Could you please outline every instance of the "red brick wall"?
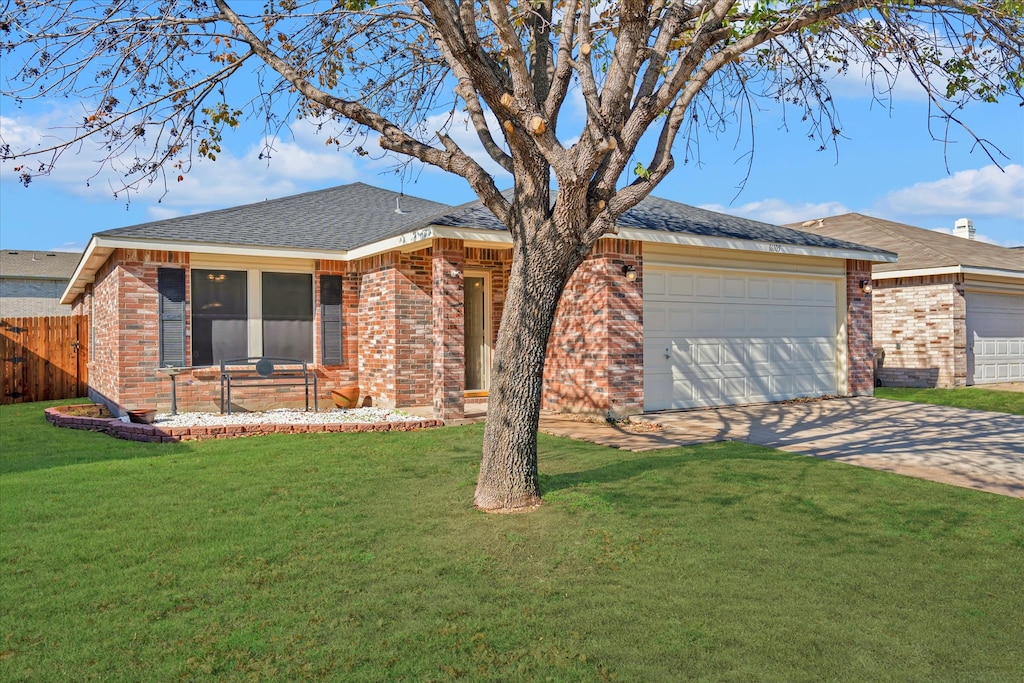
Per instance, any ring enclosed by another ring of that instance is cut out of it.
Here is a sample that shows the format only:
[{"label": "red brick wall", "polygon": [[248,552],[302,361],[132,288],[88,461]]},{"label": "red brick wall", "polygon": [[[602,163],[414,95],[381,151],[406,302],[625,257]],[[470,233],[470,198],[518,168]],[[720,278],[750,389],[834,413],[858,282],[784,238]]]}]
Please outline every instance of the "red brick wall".
[{"label": "red brick wall", "polygon": [[358,359],[359,379],[364,394],[371,395],[375,403],[386,406],[428,405],[432,402],[433,360],[433,310],[431,297],[432,263],[431,251],[427,249],[409,254],[393,252],[368,258],[353,264],[353,271],[363,273],[360,284],[358,317],[360,338]]},{"label": "red brick wall", "polygon": [[118,381],[120,350],[118,339],[118,281],[116,265],[117,252],[97,271],[92,288],[92,316],[91,321],[93,336],[90,347],[89,372],[89,395],[94,401],[116,404],[119,397]]},{"label": "red brick wall", "polygon": [[861,287],[861,281],[871,281],[871,263],[866,261],[847,260],[846,290],[847,308],[846,323],[847,331],[848,371],[847,394],[858,396],[872,396],[874,387],[874,360],[872,350],[872,295],[864,293]]},{"label": "red brick wall", "polygon": [[159,362],[159,297],[157,291],[157,268],[166,266],[175,267],[187,266],[187,254],[159,251],[119,249],[98,272],[92,288],[94,315],[94,345],[90,361],[90,397],[105,402],[113,409],[170,405],[170,385],[166,378],[156,372]]},{"label": "red brick wall", "polygon": [[432,347],[433,389],[432,401],[434,416],[443,420],[462,419],[465,414],[465,404],[464,263],[465,251],[462,240],[436,239],[432,248],[432,297],[433,343]]},{"label": "red brick wall", "polygon": [[[548,348],[543,399],[543,409],[611,414],[616,417],[643,412],[643,345],[642,252],[640,243],[616,239],[602,239],[572,276],[560,301]],[[636,266],[638,277],[630,283],[622,273],[624,264]]]},{"label": "red brick wall", "polygon": [[877,282],[873,293],[873,322],[874,344],[885,354],[879,375],[884,386],[929,387],[945,387],[966,386],[967,366],[966,304],[961,283],[954,280],[953,275],[881,280]]}]

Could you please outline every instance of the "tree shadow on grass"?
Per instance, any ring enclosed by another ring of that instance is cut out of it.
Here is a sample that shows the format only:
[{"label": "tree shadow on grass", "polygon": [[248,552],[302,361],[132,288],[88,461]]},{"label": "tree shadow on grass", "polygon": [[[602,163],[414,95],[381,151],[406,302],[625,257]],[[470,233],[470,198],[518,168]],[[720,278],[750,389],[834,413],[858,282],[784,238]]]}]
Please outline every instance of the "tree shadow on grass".
[{"label": "tree shadow on grass", "polygon": [[[624,457],[619,460],[585,470],[552,474],[540,474],[541,495],[586,484],[622,482],[648,472],[678,468],[689,463],[704,462],[789,460],[802,459],[817,462],[803,456],[736,442],[721,442],[713,444],[690,446],[655,452],[658,454],[632,458]],[[617,452],[626,455],[624,451]]]}]

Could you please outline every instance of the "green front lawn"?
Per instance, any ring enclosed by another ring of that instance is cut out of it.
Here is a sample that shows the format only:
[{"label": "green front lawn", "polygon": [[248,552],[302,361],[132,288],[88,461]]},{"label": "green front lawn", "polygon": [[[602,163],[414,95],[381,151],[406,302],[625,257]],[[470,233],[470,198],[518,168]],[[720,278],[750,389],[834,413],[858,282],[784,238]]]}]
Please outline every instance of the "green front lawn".
[{"label": "green front lawn", "polygon": [[546,435],[540,441],[545,506],[531,515],[488,516],[471,509],[482,431],[480,425],[412,433],[286,435],[171,445],[138,444],[47,426],[38,405],[0,408],[0,680],[338,680],[663,681],[702,680],[810,681],[1024,680],[1024,590],[1024,501],[730,442],[636,455]]},{"label": "green front lawn", "polygon": [[875,397],[897,400],[1007,413],[1024,415],[1024,392],[1001,391],[972,387],[946,389],[878,387],[874,391]]}]

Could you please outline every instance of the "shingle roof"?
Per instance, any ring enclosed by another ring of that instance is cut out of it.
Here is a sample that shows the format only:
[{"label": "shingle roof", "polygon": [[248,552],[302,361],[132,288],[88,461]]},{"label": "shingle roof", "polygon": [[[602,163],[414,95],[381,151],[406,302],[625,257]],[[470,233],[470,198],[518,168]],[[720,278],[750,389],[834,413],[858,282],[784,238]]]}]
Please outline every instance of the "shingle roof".
[{"label": "shingle roof", "polygon": [[[184,216],[100,232],[96,236],[270,247],[323,250],[348,250],[420,227],[425,219],[447,209],[444,204],[398,193],[357,182],[350,184],[216,211]],[[399,204],[402,212],[395,212]]]},{"label": "shingle roof", "polygon": [[[649,196],[624,214],[618,221],[619,227],[650,230],[709,237],[757,241],[799,246],[881,252],[886,250],[875,248],[866,248],[861,244],[832,237],[828,237],[733,216],[699,208],[662,198]],[[452,211],[433,220],[433,224],[451,227],[504,230],[504,226],[478,200],[456,208]]]},{"label": "shingle roof", "polygon": [[898,263],[882,263],[873,265],[873,272],[878,273],[949,267],[968,267],[997,269],[1024,272],[1024,252],[921,228],[856,213],[850,213],[801,223],[798,229],[828,236],[840,236],[857,242],[897,253],[899,257]]},{"label": "shingle roof", "polygon": [[0,252],[0,276],[41,279],[54,279],[67,280],[71,278],[82,255],[74,252],[54,252],[19,250],[6,249]]},{"label": "shingle roof", "polygon": [[[96,236],[168,241],[321,250],[350,250],[430,225],[483,230],[502,231],[506,229],[479,200],[455,207],[374,187],[363,183],[346,185],[212,212],[185,216],[101,232]],[[809,247],[880,251],[837,238],[826,237],[697,208],[662,198],[649,197],[621,217],[620,227],[709,237],[768,242]],[[400,202],[402,213],[396,213],[396,202]]]}]

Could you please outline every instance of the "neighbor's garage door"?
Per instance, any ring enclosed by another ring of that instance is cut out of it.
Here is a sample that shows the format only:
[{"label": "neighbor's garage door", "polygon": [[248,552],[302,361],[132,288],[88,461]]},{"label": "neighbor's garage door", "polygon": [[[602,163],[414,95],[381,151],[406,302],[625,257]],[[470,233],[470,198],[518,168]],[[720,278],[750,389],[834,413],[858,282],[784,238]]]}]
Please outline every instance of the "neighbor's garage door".
[{"label": "neighbor's garage door", "polygon": [[836,280],[775,276],[749,276],[670,268],[645,267],[644,277],[644,403],[646,411],[774,401],[837,393],[836,326]]},{"label": "neighbor's garage door", "polygon": [[981,384],[1024,380],[1024,296],[966,292],[966,318],[968,346],[968,384]]}]

